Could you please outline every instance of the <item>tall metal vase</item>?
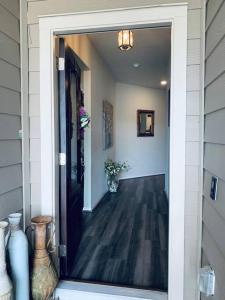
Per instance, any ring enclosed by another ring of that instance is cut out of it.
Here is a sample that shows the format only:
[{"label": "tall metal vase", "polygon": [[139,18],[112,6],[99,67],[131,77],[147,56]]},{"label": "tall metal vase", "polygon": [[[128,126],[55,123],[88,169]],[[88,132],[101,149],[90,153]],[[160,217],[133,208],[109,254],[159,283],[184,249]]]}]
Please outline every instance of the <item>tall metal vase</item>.
[{"label": "tall metal vase", "polygon": [[29,289],[29,266],[28,247],[28,243],[27,238],[25,234],[20,227],[20,223],[22,215],[21,213],[15,213],[8,216],[10,228],[10,232],[11,232],[8,244],[8,248],[12,277],[14,293],[14,300],[30,300]]},{"label": "tall metal vase", "polygon": [[35,245],[33,265],[32,278],[32,294],[33,300],[47,300],[52,294],[56,286],[58,281],[57,274],[47,251],[46,246],[46,233],[47,225],[52,222],[52,218],[48,216],[38,216],[33,218],[32,218],[31,222],[35,229]]},{"label": "tall metal vase", "polygon": [[11,282],[8,276],[6,271],[5,252],[5,247],[6,243],[5,236],[5,230],[8,225],[8,223],[6,222],[0,222],[0,300],[11,300],[13,299],[13,295],[12,286]]}]

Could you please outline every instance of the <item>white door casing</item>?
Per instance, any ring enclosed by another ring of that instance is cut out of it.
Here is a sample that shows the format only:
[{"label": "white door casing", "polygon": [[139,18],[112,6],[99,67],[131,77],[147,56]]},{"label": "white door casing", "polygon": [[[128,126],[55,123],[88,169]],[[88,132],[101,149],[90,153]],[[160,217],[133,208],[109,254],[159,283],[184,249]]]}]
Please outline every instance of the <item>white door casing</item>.
[{"label": "white door casing", "polygon": [[[55,218],[56,225],[59,225],[58,206],[58,184],[57,180],[58,160],[58,155],[56,147],[56,140],[58,135],[55,116],[57,111],[57,101],[55,101],[54,68],[54,34],[78,33],[82,33],[101,30],[116,29],[127,27],[140,27],[171,26],[171,108],[170,141],[170,168],[169,175],[170,179],[169,188],[169,280],[168,300],[183,300],[184,274],[184,214],[185,192],[185,137],[186,115],[186,69],[187,47],[187,4],[175,4],[173,5],[165,5],[96,11],[57,15],[43,16],[39,17],[40,43],[40,113],[41,135],[41,213],[51,215]],[[58,229],[54,240],[58,241]]]}]

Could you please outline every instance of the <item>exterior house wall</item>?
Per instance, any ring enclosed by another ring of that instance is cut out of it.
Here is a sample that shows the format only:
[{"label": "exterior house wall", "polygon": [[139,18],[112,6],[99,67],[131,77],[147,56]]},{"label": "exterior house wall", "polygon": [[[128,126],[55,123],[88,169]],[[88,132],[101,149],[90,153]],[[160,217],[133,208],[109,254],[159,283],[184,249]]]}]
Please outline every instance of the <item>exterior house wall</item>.
[{"label": "exterior house wall", "polygon": [[[223,300],[225,293],[225,288],[224,284],[225,280],[225,159],[225,136],[224,132],[225,126],[225,38],[225,0],[208,0],[206,8],[206,38],[205,79],[205,142],[204,165],[203,217],[203,254],[202,265],[210,264],[215,271],[216,277],[216,287],[215,296],[206,299]],[[217,201],[210,200],[210,194],[211,178],[213,175],[218,177],[218,197]]]},{"label": "exterior house wall", "polygon": [[[198,299],[197,276],[200,258],[199,251],[200,246],[201,202],[200,192],[201,188],[201,116],[202,110],[201,87],[201,61],[202,23],[202,0],[189,0],[188,21],[188,49],[187,72],[187,110],[186,143],[186,196],[185,219],[185,299]],[[30,138],[31,192],[31,205],[33,213],[39,213],[40,204],[40,128],[39,95],[40,91],[39,84],[39,43],[38,20],[39,15],[76,12],[81,11],[99,10],[113,8],[142,6],[183,2],[175,0],[141,0],[137,2],[136,0],[116,0],[112,1],[106,0],[101,1],[95,0],[67,0],[63,1],[55,0],[46,0],[38,1],[30,0],[28,3],[28,26],[29,48],[29,90],[30,112]]]},{"label": "exterior house wall", "polygon": [[10,1],[6,0],[0,0],[0,209],[0,219],[6,218],[9,213],[21,210],[23,205],[22,200],[22,164],[21,141],[19,138],[19,131],[21,128],[21,117],[20,94],[21,89],[20,84],[20,13],[19,0]]}]

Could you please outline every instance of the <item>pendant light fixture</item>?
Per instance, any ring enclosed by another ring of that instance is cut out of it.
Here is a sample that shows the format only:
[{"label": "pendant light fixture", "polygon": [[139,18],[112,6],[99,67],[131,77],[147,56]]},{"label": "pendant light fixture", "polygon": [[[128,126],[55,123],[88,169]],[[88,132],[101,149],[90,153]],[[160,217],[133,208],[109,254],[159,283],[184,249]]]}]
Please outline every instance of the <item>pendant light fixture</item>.
[{"label": "pendant light fixture", "polygon": [[118,33],[118,45],[119,49],[123,51],[127,51],[131,49],[132,48],[133,48],[134,41],[133,38],[133,32],[129,30],[123,30]]}]

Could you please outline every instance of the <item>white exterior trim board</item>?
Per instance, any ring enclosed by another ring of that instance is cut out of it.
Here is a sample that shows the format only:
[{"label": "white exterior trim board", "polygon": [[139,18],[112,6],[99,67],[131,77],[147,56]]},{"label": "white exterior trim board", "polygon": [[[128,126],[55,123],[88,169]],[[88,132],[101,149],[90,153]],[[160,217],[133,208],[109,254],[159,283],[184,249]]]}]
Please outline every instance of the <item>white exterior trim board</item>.
[{"label": "white exterior trim board", "polygon": [[[139,27],[162,26],[171,24],[172,37],[171,42],[172,47],[171,52],[171,128],[170,151],[170,190],[169,195],[170,199],[169,250],[169,283],[168,300],[172,300],[183,299],[184,295],[184,214],[185,192],[185,137],[186,115],[186,71],[187,49],[187,4],[182,5],[163,5],[151,7],[122,9],[92,12],[76,13],[75,14],[41,17],[39,21],[40,37],[40,96],[41,102],[40,106],[41,130],[41,210],[42,214],[49,214],[55,217],[57,226],[58,218],[58,213],[56,209],[58,201],[57,185],[56,181],[57,159],[55,144],[57,133],[55,130],[55,109],[54,100],[53,61],[54,39],[53,34],[67,33],[86,32],[94,31],[99,29],[104,30],[129,26]],[[56,240],[58,240],[58,236],[56,232]]]}]

